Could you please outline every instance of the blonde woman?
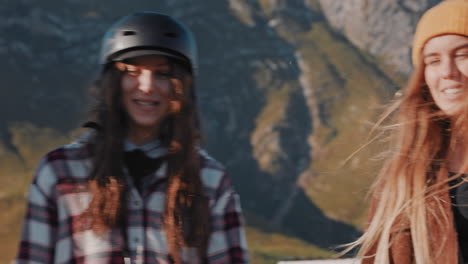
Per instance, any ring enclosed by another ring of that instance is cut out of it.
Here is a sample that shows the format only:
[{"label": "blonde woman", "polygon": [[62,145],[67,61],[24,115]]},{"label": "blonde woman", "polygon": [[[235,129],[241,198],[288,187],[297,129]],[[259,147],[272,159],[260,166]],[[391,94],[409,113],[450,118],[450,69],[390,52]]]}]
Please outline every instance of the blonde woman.
[{"label": "blonde woman", "polygon": [[358,254],[363,264],[374,263],[385,264],[389,263],[404,264],[408,263],[431,264],[468,263],[468,184],[464,178],[468,171],[468,144],[466,140],[468,121],[467,109],[468,67],[468,0],[445,0],[426,12],[418,23],[414,39],[412,57],[415,70],[403,91],[403,95],[390,109],[383,119],[391,115],[395,117],[396,123],[392,128],[392,150],[379,174],[374,186],[370,212],[370,220],[364,233],[352,246],[361,246]]}]

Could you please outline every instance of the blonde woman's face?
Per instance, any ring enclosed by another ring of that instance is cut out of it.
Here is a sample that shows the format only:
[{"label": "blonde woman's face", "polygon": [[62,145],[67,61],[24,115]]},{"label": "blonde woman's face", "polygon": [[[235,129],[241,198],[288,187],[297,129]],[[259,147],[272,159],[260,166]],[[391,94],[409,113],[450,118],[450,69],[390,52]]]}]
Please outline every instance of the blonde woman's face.
[{"label": "blonde woman's face", "polygon": [[454,116],[461,110],[467,95],[468,83],[468,37],[457,35],[443,35],[430,39],[423,48],[423,56],[425,67],[425,80],[436,105],[448,116]]}]

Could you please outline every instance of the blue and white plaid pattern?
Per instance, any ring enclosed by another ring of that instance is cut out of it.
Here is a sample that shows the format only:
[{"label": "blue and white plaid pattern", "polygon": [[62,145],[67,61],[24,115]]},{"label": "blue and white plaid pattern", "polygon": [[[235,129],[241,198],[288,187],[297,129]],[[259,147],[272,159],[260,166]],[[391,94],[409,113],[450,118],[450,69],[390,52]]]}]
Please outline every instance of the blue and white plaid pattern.
[{"label": "blue and white plaid pattern", "polygon": [[[79,216],[88,208],[91,198],[87,182],[91,166],[92,148],[81,139],[79,142],[60,147],[50,152],[41,160],[29,192],[28,207],[23,226],[22,236],[16,263],[20,264],[45,263],[84,263],[88,264],[124,263],[122,250],[123,244],[120,230],[111,230],[99,236],[90,230],[89,220]],[[211,231],[207,255],[209,264],[228,263],[248,263],[247,245],[244,229],[239,197],[232,187],[231,182],[223,167],[203,150],[199,150],[202,160],[201,176],[211,208]],[[169,257],[162,218],[165,202],[165,191],[167,187],[166,165],[164,162],[159,169],[143,179],[145,187],[141,195],[133,184],[131,177],[127,176],[129,187],[127,229],[131,263],[172,263]],[[125,150],[133,150],[137,147],[153,158],[166,154],[166,151],[157,141],[138,147],[126,141]],[[185,263],[200,263],[195,248],[182,248],[182,258]]]}]

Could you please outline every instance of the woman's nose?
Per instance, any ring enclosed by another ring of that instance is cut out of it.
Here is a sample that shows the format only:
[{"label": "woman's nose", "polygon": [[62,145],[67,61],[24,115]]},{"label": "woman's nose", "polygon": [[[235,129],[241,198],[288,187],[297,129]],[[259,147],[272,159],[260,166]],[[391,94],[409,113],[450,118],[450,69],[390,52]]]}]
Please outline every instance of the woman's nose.
[{"label": "woman's nose", "polygon": [[458,70],[457,64],[456,63],[454,59],[450,58],[451,59],[446,59],[442,64],[440,71],[441,71],[441,77],[444,79],[452,79],[456,77]]},{"label": "woman's nose", "polygon": [[139,76],[138,77],[138,89],[142,91],[142,92],[146,94],[150,94],[154,91],[155,87],[155,81],[153,77],[153,74],[151,70],[142,70]]}]

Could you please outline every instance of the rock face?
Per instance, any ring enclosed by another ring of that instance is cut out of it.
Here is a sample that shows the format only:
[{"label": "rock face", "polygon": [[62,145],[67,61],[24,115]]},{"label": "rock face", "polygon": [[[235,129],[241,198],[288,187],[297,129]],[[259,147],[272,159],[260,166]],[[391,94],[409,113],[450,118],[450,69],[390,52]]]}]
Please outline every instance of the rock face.
[{"label": "rock face", "polygon": [[[40,151],[47,151],[43,138],[58,138],[57,134],[67,134],[86,119],[87,89],[99,71],[97,56],[100,39],[105,29],[116,19],[133,11],[153,10],[170,14],[181,20],[193,30],[198,41],[200,54],[200,73],[197,86],[207,143],[206,147],[211,154],[226,165],[241,196],[248,223],[258,228],[292,234],[324,248],[351,241],[356,235],[366,208],[364,194],[371,180],[366,171],[375,171],[367,160],[371,154],[353,158],[349,164],[341,164],[363,141],[369,128],[368,122],[375,120],[376,108],[387,100],[397,88],[393,70],[400,74],[409,73],[409,45],[416,19],[435,1],[329,0],[218,0],[194,1],[184,0],[140,1],[130,4],[122,0],[85,1],[31,0],[18,0],[0,9],[6,22],[1,23],[0,51],[3,87],[0,92],[2,102],[0,114],[0,157],[15,157],[30,169]],[[0,167],[0,174],[15,176]],[[35,143],[42,141],[41,150]]]},{"label": "rock face", "polygon": [[389,71],[405,75],[409,74],[411,67],[410,54],[412,38],[416,24],[423,12],[440,1],[440,0],[369,0],[350,0],[346,1],[336,0],[319,0],[324,14],[331,27],[338,32],[343,35],[352,43],[360,49],[365,51],[378,58],[384,66],[390,66]]}]

